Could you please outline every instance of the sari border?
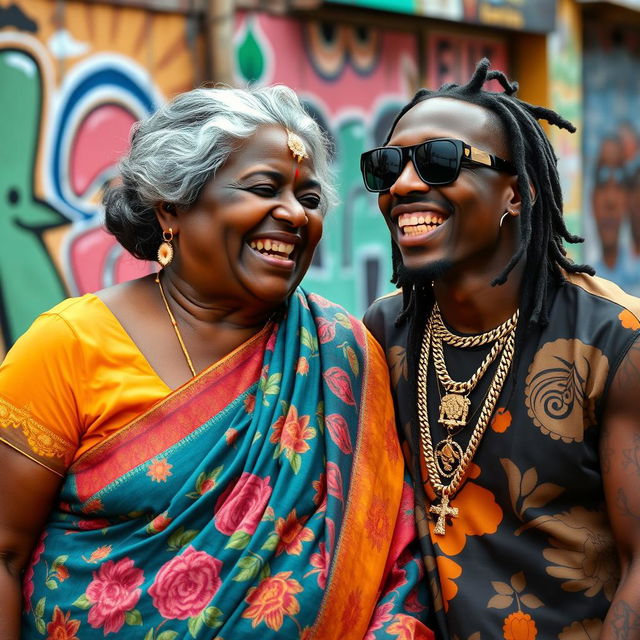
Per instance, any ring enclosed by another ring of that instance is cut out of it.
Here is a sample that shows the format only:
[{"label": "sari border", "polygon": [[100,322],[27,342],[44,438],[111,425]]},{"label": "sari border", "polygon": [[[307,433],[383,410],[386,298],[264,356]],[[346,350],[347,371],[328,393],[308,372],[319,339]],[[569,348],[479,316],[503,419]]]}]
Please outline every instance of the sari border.
[{"label": "sari border", "polygon": [[214,382],[216,378],[221,378],[231,373],[257,353],[262,357],[263,345],[267,340],[275,325],[271,320],[263,328],[227,355],[169,394],[155,403],[141,414],[75,460],[69,469],[69,473],[81,473],[102,459],[106,451],[116,448],[138,431],[143,432],[149,424],[167,417],[180,408],[185,402],[194,398],[206,390],[206,387]]},{"label": "sari border", "polygon": [[41,423],[33,417],[28,409],[19,408],[0,395],[0,440],[15,450],[59,476],[63,477],[75,451],[73,444]]},{"label": "sari border", "polygon": [[[381,349],[370,333],[362,327],[354,328],[354,333],[359,329],[364,333],[363,368],[365,375],[358,425],[358,439],[353,459],[354,470],[347,500],[340,538],[337,542],[331,571],[328,577],[326,591],[309,640],[361,640],[365,635],[381,589],[401,499],[402,487],[404,480],[402,455],[396,438],[396,456],[389,456],[388,446],[392,443],[384,439],[386,447],[374,446],[387,429],[395,430],[395,420],[390,396],[385,403],[386,394],[376,393],[379,383],[388,384],[386,361],[382,358],[378,365],[381,375],[372,370],[372,349]],[[365,548],[369,540],[361,535],[366,526],[368,511],[374,503],[379,507],[384,505],[389,524],[384,542],[376,550],[371,543],[366,553],[373,561],[367,564],[372,574],[365,580],[358,581],[358,588],[353,589],[353,576],[364,571],[360,559],[362,553],[356,554],[352,550]],[[385,463],[388,465],[387,478],[391,479],[390,491],[382,497],[379,491],[372,491],[372,486]],[[365,595],[358,601],[362,605],[357,619],[349,618],[350,627],[346,630],[336,620],[345,617],[354,606],[351,594]],[[382,427],[374,432],[371,426],[379,423]],[[377,458],[372,457],[371,453],[378,453]]]}]

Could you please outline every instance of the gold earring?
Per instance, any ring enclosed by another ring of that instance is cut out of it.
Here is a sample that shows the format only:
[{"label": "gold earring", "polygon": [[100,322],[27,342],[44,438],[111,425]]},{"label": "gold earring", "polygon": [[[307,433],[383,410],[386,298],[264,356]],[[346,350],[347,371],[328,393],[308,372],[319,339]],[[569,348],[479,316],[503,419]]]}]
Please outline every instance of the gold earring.
[{"label": "gold earring", "polygon": [[157,260],[163,268],[169,265],[173,258],[174,254],[173,245],[172,247],[173,233],[172,228],[169,228],[168,231],[162,230],[163,241],[158,248],[157,256]]}]

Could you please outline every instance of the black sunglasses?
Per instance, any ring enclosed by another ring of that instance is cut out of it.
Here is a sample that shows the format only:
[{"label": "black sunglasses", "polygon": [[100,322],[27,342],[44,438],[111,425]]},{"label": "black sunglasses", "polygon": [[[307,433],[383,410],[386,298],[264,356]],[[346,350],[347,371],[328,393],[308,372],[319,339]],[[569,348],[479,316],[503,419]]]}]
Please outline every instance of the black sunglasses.
[{"label": "black sunglasses", "polygon": [[412,146],[389,146],[377,148],[361,154],[361,170],[367,190],[378,193],[389,190],[399,177],[410,158],[418,175],[422,181],[431,186],[438,186],[450,184],[458,178],[462,163],[483,166],[515,175],[517,172],[511,163],[491,154],[471,146],[458,139],[441,138],[428,140]]}]

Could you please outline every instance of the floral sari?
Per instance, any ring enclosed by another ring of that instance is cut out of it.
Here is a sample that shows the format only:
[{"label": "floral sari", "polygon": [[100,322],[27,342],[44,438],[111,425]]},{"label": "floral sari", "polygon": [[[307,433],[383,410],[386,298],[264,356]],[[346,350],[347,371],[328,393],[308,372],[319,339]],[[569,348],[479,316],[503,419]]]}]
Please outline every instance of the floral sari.
[{"label": "floral sari", "polygon": [[297,289],[281,322],[268,324],[261,332],[74,462],[66,477],[58,503],[36,548],[24,581],[23,638],[90,639],[115,634],[142,640],[273,638],[330,639],[433,638],[423,622],[427,615],[421,565],[416,558],[412,491],[404,480],[402,457],[397,443],[385,361],[381,351],[361,323],[330,302]]}]

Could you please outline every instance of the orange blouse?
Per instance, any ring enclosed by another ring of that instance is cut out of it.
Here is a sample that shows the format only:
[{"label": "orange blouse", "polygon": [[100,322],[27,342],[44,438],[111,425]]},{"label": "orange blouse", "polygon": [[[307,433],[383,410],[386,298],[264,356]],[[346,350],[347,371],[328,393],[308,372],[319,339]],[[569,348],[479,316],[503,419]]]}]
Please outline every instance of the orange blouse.
[{"label": "orange blouse", "polygon": [[108,307],[93,293],[68,299],[41,315],[11,349],[0,367],[0,440],[59,475],[63,475],[75,459],[130,422],[156,402],[166,397],[172,391],[155,372]]}]

